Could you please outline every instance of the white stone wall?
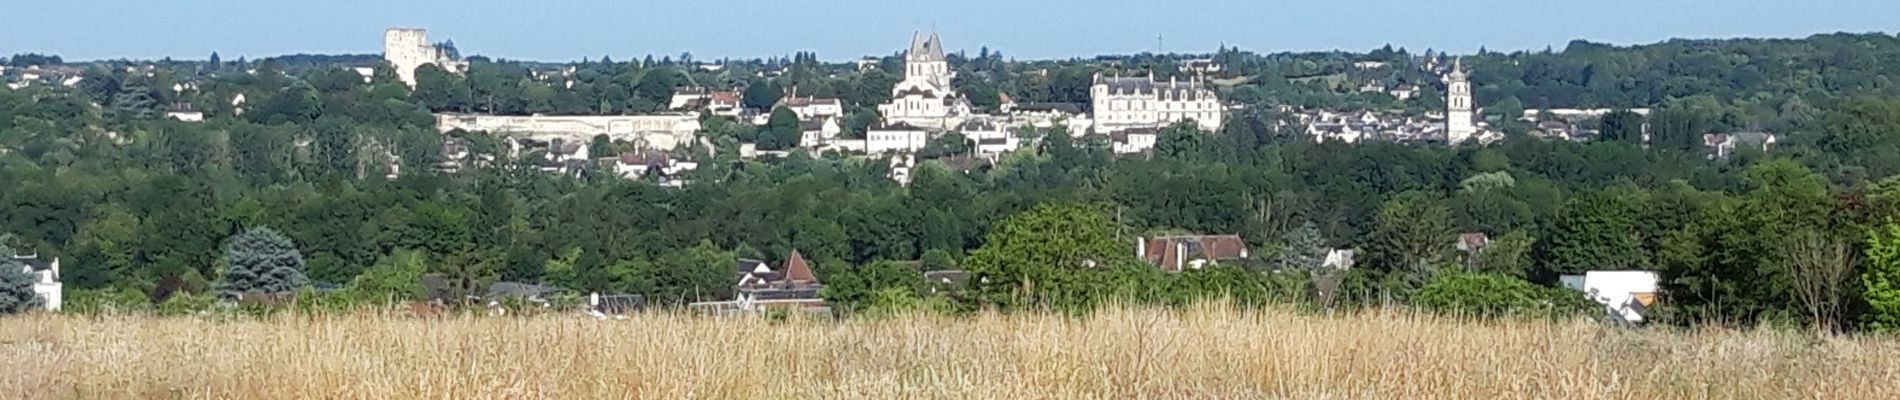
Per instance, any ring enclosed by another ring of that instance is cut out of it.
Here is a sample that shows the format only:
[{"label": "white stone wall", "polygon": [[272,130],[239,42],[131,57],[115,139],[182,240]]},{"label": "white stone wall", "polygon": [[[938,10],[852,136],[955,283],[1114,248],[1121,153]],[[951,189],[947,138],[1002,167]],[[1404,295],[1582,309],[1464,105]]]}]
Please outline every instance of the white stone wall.
[{"label": "white stone wall", "polygon": [[542,140],[557,139],[588,141],[597,135],[607,135],[610,139],[643,143],[648,149],[671,150],[690,143],[701,126],[697,117],[691,114],[672,114],[617,116],[507,116],[452,114],[436,114],[437,129],[442,132],[458,129],[469,131],[485,131],[508,136]]},{"label": "white stone wall", "polygon": [[928,136],[926,132],[919,130],[872,130],[866,133],[865,146],[865,152],[872,154],[896,152],[913,152],[923,148]]}]

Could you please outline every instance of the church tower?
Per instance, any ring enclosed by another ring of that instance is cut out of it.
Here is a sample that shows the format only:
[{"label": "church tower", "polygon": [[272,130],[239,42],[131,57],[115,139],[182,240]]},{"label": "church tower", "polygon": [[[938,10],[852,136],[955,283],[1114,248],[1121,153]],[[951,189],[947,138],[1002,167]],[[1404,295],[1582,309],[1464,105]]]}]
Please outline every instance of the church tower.
[{"label": "church tower", "polygon": [[1447,143],[1455,145],[1472,138],[1476,135],[1477,129],[1474,123],[1473,107],[1470,86],[1465,73],[1462,68],[1462,58],[1457,58],[1454,62],[1452,70],[1445,78],[1447,89],[1447,123],[1446,127]]}]

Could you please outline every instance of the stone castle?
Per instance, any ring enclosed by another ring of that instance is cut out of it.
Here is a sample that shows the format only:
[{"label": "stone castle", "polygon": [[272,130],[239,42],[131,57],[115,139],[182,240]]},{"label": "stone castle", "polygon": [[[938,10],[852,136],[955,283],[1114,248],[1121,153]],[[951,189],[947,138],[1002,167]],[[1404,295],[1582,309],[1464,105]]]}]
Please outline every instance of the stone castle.
[{"label": "stone castle", "polygon": [[384,43],[384,60],[391,64],[400,80],[411,88],[416,86],[415,71],[423,65],[433,64],[445,70],[455,73],[465,73],[468,67],[467,62],[461,61],[459,53],[451,43],[432,44],[428,43],[425,29],[391,28],[385,32]]}]

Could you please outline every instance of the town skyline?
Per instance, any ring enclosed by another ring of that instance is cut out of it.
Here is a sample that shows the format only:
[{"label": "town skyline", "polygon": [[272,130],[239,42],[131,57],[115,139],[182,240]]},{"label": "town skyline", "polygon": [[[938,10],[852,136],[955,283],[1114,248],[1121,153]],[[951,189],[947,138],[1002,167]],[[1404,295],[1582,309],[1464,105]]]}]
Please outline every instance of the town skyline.
[{"label": "town skyline", "polygon": [[[201,59],[216,51],[226,58],[255,58],[297,54],[377,54],[375,33],[392,26],[429,29],[432,38],[454,40],[465,54],[517,60],[558,62],[605,56],[621,59],[691,53],[699,60],[767,58],[812,51],[828,62],[894,54],[905,45],[898,38],[915,31],[944,33],[946,50],[975,52],[984,46],[1017,59],[1062,59],[1137,53],[1211,53],[1223,45],[1259,52],[1362,51],[1388,45],[1417,52],[1432,49],[1466,55],[1482,48],[1497,51],[1560,49],[1571,39],[1630,46],[1674,39],[1793,38],[1836,32],[1890,32],[1894,27],[1874,16],[1900,14],[1900,4],[1860,0],[1829,1],[1826,5],[1786,9],[1774,3],[1692,1],[1661,5],[1619,0],[1583,5],[1555,4],[1515,5],[1508,11],[1491,1],[1463,1],[1447,5],[1367,0],[1344,5],[1206,3],[1160,10],[1134,10],[1114,1],[1077,7],[1071,2],[1008,5],[1011,12],[982,15],[967,9],[994,9],[982,1],[888,9],[869,2],[854,1],[821,5],[739,4],[747,12],[729,16],[716,7],[691,8],[665,4],[564,6],[497,12],[500,2],[479,1],[448,8],[420,2],[359,7],[355,4],[181,4],[142,15],[92,16],[81,7],[0,16],[0,53],[54,53],[71,60],[152,59]],[[140,40],[125,40],[124,26],[140,26],[142,17],[178,22],[166,28],[139,32]],[[296,15],[296,24],[277,18],[222,18],[233,15]],[[1066,12],[1072,22],[1050,24],[1044,16]],[[559,26],[562,36],[522,34]],[[1549,24],[1552,15],[1589,23]],[[1172,25],[1153,21],[1191,21]]]}]

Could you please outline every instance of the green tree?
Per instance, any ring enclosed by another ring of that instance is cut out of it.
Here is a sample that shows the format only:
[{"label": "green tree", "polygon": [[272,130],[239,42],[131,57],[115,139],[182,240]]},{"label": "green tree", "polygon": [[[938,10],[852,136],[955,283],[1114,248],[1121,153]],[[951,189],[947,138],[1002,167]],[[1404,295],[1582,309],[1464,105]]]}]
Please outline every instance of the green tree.
[{"label": "green tree", "polygon": [[1287,232],[1282,239],[1284,247],[1280,253],[1275,259],[1276,267],[1285,270],[1300,271],[1318,269],[1331,249],[1325,242],[1316,225],[1310,221],[1306,221],[1296,228]]},{"label": "green tree", "polygon": [[426,255],[421,252],[412,250],[398,250],[351,280],[347,288],[348,292],[357,299],[362,301],[379,302],[414,300],[421,299],[425,294],[420,279],[428,269]]},{"label": "green tree", "polygon": [[1374,228],[1369,237],[1368,260],[1373,268],[1388,274],[1403,274],[1418,283],[1431,272],[1432,267],[1443,261],[1452,248],[1454,237],[1449,225],[1449,213],[1442,202],[1425,193],[1413,191],[1400,194],[1380,205],[1373,221]]},{"label": "green tree", "polygon": [[1637,227],[1638,212],[1634,202],[1623,194],[1607,191],[1585,191],[1569,199],[1552,223],[1547,252],[1549,265],[1556,273],[1575,274],[1594,269],[1647,269],[1648,265],[1640,244]]},{"label": "green tree", "polygon": [[31,311],[40,307],[43,300],[32,290],[36,278],[31,274],[25,272],[23,265],[16,261],[12,257],[14,253],[6,244],[0,242],[0,315],[21,313]]},{"label": "green tree", "polygon": [[227,299],[235,299],[246,293],[280,294],[292,292],[308,284],[303,272],[304,264],[303,256],[291,240],[275,230],[265,227],[256,227],[234,236],[227,245],[224,260],[226,270],[219,285],[220,297]]},{"label": "green tree", "polygon": [[1546,289],[1520,279],[1499,275],[1450,272],[1439,274],[1421,289],[1414,299],[1417,305],[1428,310],[1468,317],[1489,318],[1508,316],[1580,315],[1589,308],[1582,295],[1574,292],[1564,293],[1565,289]]},{"label": "green tree", "polygon": [[1863,286],[1862,299],[1868,306],[1868,310],[1864,316],[1865,327],[1878,332],[1891,332],[1900,331],[1900,225],[1890,222],[1870,231],[1865,251],[1866,267],[1859,277]]},{"label": "green tree", "polygon": [[799,120],[796,114],[787,108],[778,108],[773,111],[763,131],[758,138],[758,148],[765,150],[781,150],[796,147],[802,138],[802,132]]},{"label": "green tree", "polygon": [[1045,204],[1008,218],[991,231],[983,245],[968,256],[964,264],[977,284],[977,293],[984,301],[1007,308],[1081,311],[1093,307],[1103,294],[1099,281],[1107,270],[1138,268],[1125,242],[1116,238],[1114,225],[1103,212],[1083,206]]}]

